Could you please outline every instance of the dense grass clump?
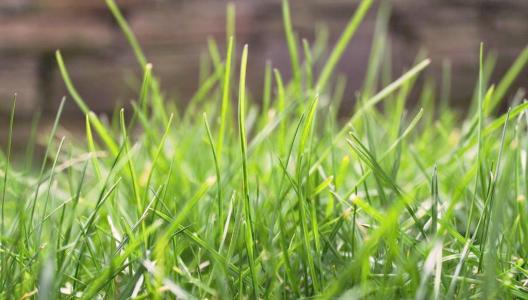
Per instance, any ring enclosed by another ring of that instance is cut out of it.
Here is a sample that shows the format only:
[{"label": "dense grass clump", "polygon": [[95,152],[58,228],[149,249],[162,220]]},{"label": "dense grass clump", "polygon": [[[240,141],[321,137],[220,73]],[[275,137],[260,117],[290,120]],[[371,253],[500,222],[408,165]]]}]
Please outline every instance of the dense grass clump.
[{"label": "dense grass clump", "polygon": [[[473,103],[466,115],[455,111],[448,106],[449,72],[438,94],[430,80],[418,85],[417,79],[430,61],[418,58],[415,66],[396,78],[391,78],[385,34],[386,14],[382,6],[365,82],[355,101],[355,108],[346,121],[338,118],[345,80],[334,75],[334,69],[373,1],[362,1],[334,48],[327,48],[323,40],[299,43],[291,24],[288,3],[283,1],[284,22],[293,76],[288,83],[269,65],[265,71],[263,99],[254,99],[246,88],[246,68],[252,52],[245,45],[240,62],[235,59],[234,6],[228,7],[228,46],[224,52],[211,40],[209,44],[212,70],[184,110],[164,101],[152,68],[113,0],[106,1],[134,50],[144,74],[138,97],[130,110],[119,110],[109,123],[99,119],[77,93],[59,51],[56,59],[71,97],[86,115],[86,136],[82,142],[57,137],[63,105],[59,108],[42,164],[36,169],[11,161],[11,134],[1,156],[0,298],[200,298],[228,299],[237,298],[418,298],[528,298],[527,147],[528,105],[521,92],[510,99],[515,78],[528,62],[528,48],[524,50],[503,79],[494,85],[488,81],[492,69],[481,46],[480,65]],[[405,105],[412,91],[421,90],[417,109]],[[510,108],[506,113],[499,111],[507,102]],[[9,123],[11,131],[16,122],[12,116]]]}]

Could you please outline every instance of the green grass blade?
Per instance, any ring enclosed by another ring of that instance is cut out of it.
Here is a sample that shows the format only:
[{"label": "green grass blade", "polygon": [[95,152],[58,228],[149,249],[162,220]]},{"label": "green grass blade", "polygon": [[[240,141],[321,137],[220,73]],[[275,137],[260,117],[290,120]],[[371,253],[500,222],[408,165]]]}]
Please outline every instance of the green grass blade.
[{"label": "green grass blade", "polygon": [[230,92],[231,84],[230,86],[231,72],[234,37],[230,37],[228,43],[223,81],[222,96],[221,109],[220,120],[220,124],[217,142],[217,146],[219,158],[221,162],[223,143],[224,145],[224,138],[228,120],[228,113],[231,111],[230,106]]},{"label": "green grass blade", "polygon": [[81,97],[75,88],[71,80],[67,70],[64,63],[61,53],[58,51],[56,51],[56,58],[63,80],[64,81],[68,91],[72,97],[83,113],[88,115],[96,131],[114,156],[117,153],[118,149],[117,145],[109,132],[97,117],[96,115],[91,112],[85,102]]},{"label": "green grass blade", "polygon": [[299,60],[297,41],[293,28],[291,19],[289,3],[288,0],[282,0],[282,7],[283,25],[289,52],[292,72],[293,76],[293,82],[296,90],[300,89],[301,85],[301,72]]},{"label": "green grass blade", "polygon": [[316,91],[321,92],[324,90],[329,79],[345,50],[360,24],[373,2],[372,0],[362,0],[353,16],[345,28],[342,34],[324,66],[318,79],[316,85]]},{"label": "green grass blade", "polygon": [[110,11],[116,20],[118,24],[132,48],[141,68],[145,68],[147,61],[143,51],[140,46],[138,41],[134,34],[130,28],[125,18],[117,5],[114,0],[105,0],[108,7]]},{"label": "green grass blade", "polygon": [[249,183],[247,161],[247,144],[245,127],[246,95],[246,76],[248,53],[248,46],[246,45],[243,50],[240,69],[239,93],[238,110],[238,118],[240,142],[240,146],[242,158],[243,188],[243,192],[242,196],[244,205],[245,229],[245,238],[246,248],[251,275],[252,283],[252,293],[254,298],[257,298],[259,293],[259,289],[256,266],[254,254],[255,248],[252,211],[249,192]]},{"label": "green grass blade", "polygon": [[4,235],[5,221],[5,205],[7,186],[9,174],[9,170],[11,162],[11,154],[13,131],[15,110],[16,108],[16,93],[13,98],[12,108],[11,109],[9,121],[9,128],[7,146],[6,152],[7,152],[4,171],[3,185],[2,192],[1,215],[0,234]]},{"label": "green grass blade", "polygon": [[488,108],[489,112],[493,111],[500,103],[515,80],[528,63],[528,47],[525,47],[514,62],[503,78],[499,83],[495,91],[494,96]]}]

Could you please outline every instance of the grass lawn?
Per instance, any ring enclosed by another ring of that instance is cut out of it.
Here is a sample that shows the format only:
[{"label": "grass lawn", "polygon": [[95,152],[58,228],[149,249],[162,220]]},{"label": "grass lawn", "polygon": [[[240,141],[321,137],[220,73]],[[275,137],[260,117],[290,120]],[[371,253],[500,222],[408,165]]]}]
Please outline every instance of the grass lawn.
[{"label": "grass lawn", "polygon": [[[283,2],[284,30],[291,59],[292,79],[288,81],[269,64],[265,70],[262,100],[251,96],[259,92],[246,90],[246,71],[252,48],[236,43],[233,6],[227,6],[227,49],[220,49],[213,40],[209,45],[211,71],[185,109],[165,101],[155,72],[113,0],[105,0],[127,38],[144,74],[132,109],[118,110],[108,122],[90,111],[68,76],[67,63],[57,51],[57,62],[70,95],[61,103],[41,163],[27,164],[37,139],[27,140],[28,156],[22,161],[14,160],[11,148],[12,133],[3,145],[0,160],[1,217],[0,222],[0,297],[6,299],[34,298],[139,299],[321,298],[422,299],[480,298],[499,299],[528,298],[528,222],[527,193],[528,104],[522,93],[515,94],[514,80],[528,63],[527,47],[499,82],[489,82],[491,69],[485,47],[474,50],[480,61],[473,98],[466,113],[449,107],[449,72],[438,89],[430,79],[418,80],[431,61],[419,55],[414,66],[396,77],[391,76],[383,18],[378,24],[365,80],[354,101],[354,111],[345,118],[339,115],[345,81],[334,71],[360,23],[374,1],[363,0],[334,46],[298,39],[291,24],[288,2]],[[86,134],[81,140],[58,137],[63,102],[75,101],[86,117]],[[11,118],[1,122],[17,127],[14,103]],[[411,93],[420,95],[416,105],[406,105]],[[243,47],[241,59],[235,59],[234,49]]]}]

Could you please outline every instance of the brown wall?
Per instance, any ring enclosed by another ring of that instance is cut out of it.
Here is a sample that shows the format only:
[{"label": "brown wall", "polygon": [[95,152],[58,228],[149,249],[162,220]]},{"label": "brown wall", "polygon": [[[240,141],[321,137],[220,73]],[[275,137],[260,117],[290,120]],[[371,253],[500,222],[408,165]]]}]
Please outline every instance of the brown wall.
[{"label": "brown wall", "polygon": [[[117,102],[127,103],[137,92],[137,67],[130,49],[106,8],[103,0],[1,0],[0,5],[0,112],[4,112],[9,108],[11,95],[18,91],[18,114],[28,117],[39,108],[51,113],[55,110],[62,96],[66,93],[54,60],[54,49],[61,49],[75,84],[92,109],[99,112],[110,112]],[[497,75],[505,70],[517,55],[528,43],[528,1],[506,0],[501,1],[451,0],[396,0],[392,2],[390,33],[396,71],[410,65],[419,47],[427,49],[433,63],[430,73],[439,78],[443,59],[450,59],[453,72],[453,97],[462,105],[471,94],[476,77],[478,47],[481,40],[498,54]],[[200,53],[206,53],[206,37],[213,36],[223,47],[226,0],[120,0],[124,12],[168,94],[188,99],[197,86]],[[279,0],[236,0],[238,44],[248,43],[250,48],[249,83],[260,89],[264,63],[268,58],[287,75],[289,66],[286,46],[283,35]],[[295,28],[301,37],[313,38],[315,25],[324,22],[329,26],[332,41],[336,39],[357,5],[356,0],[290,0]],[[338,68],[349,76],[349,92],[360,86],[369,52],[370,42],[375,20],[375,11],[371,10]],[[69,105],[69,117],[77,118],[79,112],[73,105]],[[526,87],[526,78],[518,83]]]}]

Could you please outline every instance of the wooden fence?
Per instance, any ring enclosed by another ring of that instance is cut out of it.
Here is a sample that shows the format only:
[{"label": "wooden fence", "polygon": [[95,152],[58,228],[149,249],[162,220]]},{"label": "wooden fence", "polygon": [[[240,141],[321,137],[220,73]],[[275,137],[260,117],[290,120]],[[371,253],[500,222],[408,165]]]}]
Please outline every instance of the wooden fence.
[{"label": "wooden fence", "polygon": [[[126,103],[135,97],[138,88],[137,77],[138,67],[124,38],[106,8],[103,0],[1,0],[0,5],[0,113],[6,114],[12,94],[18,92],[18,114],[27,117],[40,108],[45,114],[54,112],[61,98],[66,92],[54,59],[54,49],[61,49],[75,84],[92,109],[98,112],[110,112],[117,102]],[[434,62],[429,72],[440,79],[443,60],[450,60],[452,68],[452,99],[463,107],[473,90],[477,74],[477,55],[480,41],[485,41],[487,49],[497,54],[497,59],[495,76],[505,71],[519,52],[528,44],[528,1],[510,0],[494,1],[458,0],[391,0],[392,7],[389,36],[393,53],[394,73],[411,65],[418,50],[424,48]],[[161,80],[167,94],[179,99],[188,99],[196,89],[199,78],[199,56],[206,52],[206,39],[211,36],[224,46],[225,10],[227,1],[215,0],[120,0],[120,5]],[[265,61],[269,59],[288,76],[289,62],[282,30],[280,0],[237,0],[237,44],[248,43],[250,48],[249,84],[256,90],[261,88]],[[328,25],[331,41],[335,40],[357,6],[357,0],[291,0],[294,25],[300,36],[313,40],[316,24],[324,23]],[[376,12],[372,9],[339,65],[339,70],[349,76],[348,94],[353,95],[353,90],[360,86],[369,53]],[[67,108],[69,117],[78,118],[80,113],[71,102]],[[528,76],[517,82],[526,87]]]}]

